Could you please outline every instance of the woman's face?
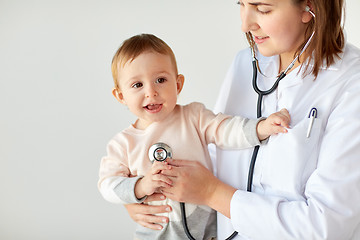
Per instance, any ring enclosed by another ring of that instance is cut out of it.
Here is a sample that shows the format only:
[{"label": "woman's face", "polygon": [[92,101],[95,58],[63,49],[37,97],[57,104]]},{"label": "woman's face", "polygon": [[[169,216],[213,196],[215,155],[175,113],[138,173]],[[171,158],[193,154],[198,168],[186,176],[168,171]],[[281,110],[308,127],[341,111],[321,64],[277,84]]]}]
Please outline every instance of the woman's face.
[{"label": "woman's face", "polygon": [[280,55],[281,60],[286,62],[293,58],[295,52],[304,41],[304,35],[307,24],[311,19],[311,15],[309,18],[309,13],[305,11],[306,1],[300,5],[295,5],[292,0],[239,0],[242,25],[242,30],[245,32],[250,32],[253,36],[255,42],[261,54],[267,56]]}]

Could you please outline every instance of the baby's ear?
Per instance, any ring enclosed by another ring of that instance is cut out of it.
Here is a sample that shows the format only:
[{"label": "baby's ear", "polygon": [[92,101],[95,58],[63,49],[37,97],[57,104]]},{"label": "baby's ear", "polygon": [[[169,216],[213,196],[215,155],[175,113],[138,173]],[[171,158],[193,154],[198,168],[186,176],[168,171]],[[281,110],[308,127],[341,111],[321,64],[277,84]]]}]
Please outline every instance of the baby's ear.
[{"label": "baby's ear", "polygon": [[120,89],[116,88],[113,88],[112,91],[113,96],[121,103],[125,105],[126,105],[126,103],[123,96],[122,91],[121,93]]},{"label": "baby's ear", "polygon": [[184,75],[180,74],[177,76],[177,94],[181,94],[180,93],[182,89],[184,84]]}]

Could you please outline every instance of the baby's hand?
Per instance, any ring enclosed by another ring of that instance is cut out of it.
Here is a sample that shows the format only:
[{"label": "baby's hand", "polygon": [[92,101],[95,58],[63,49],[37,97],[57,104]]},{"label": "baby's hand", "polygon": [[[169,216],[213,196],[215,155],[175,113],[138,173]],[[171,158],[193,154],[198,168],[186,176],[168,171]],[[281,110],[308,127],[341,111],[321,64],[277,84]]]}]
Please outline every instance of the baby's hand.
[{"label": "baby's hand", "polygon": [[282,109],[278,112],[272,114],[266,119],[259,122],[257,126],[257,131],[258,137],[260,141],[265,139],[269,137],[271,135],[279,133],[287,133],[287,128],[289,128],[290,120],[290,116],[288,111],[284,108],[285,109]]},{"label": "baby's hand", "polygon": [[138,180],[135,186],[135,196],[139,199],[143,198],[144,196],[153,194],[159,187],[167,188],[168,186],[169,188],[172,183],[172,182],[169,178],[162,174],[161,173],[162,170],[171,169],[171,166],[166,162],[164,162],[154,161],[152,167],[144,177]]}]

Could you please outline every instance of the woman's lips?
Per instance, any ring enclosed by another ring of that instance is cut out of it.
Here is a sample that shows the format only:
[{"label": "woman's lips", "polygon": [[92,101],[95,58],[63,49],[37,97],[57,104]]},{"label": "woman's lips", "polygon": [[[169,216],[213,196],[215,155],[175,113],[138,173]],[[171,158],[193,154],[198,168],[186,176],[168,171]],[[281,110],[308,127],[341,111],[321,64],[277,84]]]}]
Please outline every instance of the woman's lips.
[{"label": "woman's lips", "polygon": [[162,107],[162,104],[151,104],[147,105],[143,108],[147,111],[151,113],[156,113],[160,111],[161,111]]},{"label": "woman's lips", "polygon": [[260,44],[266,41],[269,37],[264,37],[256,36],[255,35],[254,40],[256,44]]}]

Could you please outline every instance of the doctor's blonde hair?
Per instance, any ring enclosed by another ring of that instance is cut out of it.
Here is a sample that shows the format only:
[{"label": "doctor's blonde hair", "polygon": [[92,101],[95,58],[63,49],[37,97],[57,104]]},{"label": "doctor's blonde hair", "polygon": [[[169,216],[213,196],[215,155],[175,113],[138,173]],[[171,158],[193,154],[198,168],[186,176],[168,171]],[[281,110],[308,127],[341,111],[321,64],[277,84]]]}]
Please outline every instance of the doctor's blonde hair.
[{"label": "doctor's blonde hair", "polygon": [[[339,54],[342,53],[345,43],[343,28],[343,14],[345,14],[344,0],[291,0],[296,6],[303,7],[304,3],[308,2],[312,12],[315,14],[316,18],[310,21],[305,32],[305,40],[299,47],[295,53],[294,57],[301,51],[314,30],[315,30],[314,36],[304,54],[305,58],[301,67],[305,67],[305,72],[311,66],[307,65],[303,66],[304,64],[309,62],[308,59],[313,60],[313,65],[310,70],[310,73],[314,75],[315,79],[318,75],[321,67],[328,67],[334,63],[336,58],[339,58]],[[255,49],[255,43],[251,34],[248,32],[246,36],[251,48]]]},{"label": "doctor's blonde hair", "polygon": [[141,54],[148,51],[152,51],[169,56],[173,65],[176,75],[178,75],[177,65],[175,56],[171,48],[162,40],[154,35],[150,34],[140,34],[132,37],[124,41],[113,57],[111,65],[112,74],[116,90],[119,89],[119,78],[118,80],[119,73],[119,69],[124,66],[127,62],[132,61]]}]

